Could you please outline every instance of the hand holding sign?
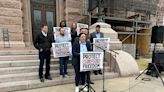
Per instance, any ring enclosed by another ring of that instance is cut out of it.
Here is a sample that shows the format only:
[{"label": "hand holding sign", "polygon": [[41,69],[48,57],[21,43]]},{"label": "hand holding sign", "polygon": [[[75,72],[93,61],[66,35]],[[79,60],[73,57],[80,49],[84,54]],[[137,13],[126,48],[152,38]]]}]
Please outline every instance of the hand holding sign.
[{"label": "hand holding sign", "polygon": [[61,43],[54,43],[52,44],[53,54],[56,59],[56,57],[60,57],[71,56],[72,54],[72,49],[71,42],[63,42]]}]

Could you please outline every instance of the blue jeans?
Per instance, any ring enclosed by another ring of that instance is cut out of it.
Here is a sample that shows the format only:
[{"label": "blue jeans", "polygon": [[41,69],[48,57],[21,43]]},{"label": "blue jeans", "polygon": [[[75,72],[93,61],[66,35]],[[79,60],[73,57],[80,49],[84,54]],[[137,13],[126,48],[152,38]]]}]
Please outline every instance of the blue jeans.
[{"label": "blue jeans", "polygon": [[67,65],[69,58],[70,57],[59,57],[59,61],[60,67],[59,66],[60,70],[60,75],[63,75],[67,74]]}]

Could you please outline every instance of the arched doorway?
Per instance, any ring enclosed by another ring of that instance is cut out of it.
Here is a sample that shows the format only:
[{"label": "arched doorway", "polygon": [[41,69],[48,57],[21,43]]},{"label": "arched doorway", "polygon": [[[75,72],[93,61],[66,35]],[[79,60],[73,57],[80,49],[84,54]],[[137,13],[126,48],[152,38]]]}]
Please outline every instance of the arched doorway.
[{"label": "arched doorway", "polygon": [[32,32],[33,40],[34,40],[36,35],[40,30],[42,24],[47,24],[49,28],[49,31],[52,31],[53,30],[53,26],[56,26],[56,0],[31,0],[31,11],[32,27]]}]

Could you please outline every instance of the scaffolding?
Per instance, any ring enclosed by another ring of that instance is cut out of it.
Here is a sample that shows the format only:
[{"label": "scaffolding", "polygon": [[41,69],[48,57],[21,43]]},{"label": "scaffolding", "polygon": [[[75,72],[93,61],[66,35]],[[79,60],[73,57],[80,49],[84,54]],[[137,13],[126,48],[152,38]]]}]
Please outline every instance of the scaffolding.
[{"label": "scaffolding", "polygon": [[[117,31],[119,35],[128,35],[121,41],[123,42],[127,39],[131,37],[132,42],[130,43],[134,44],[134,55],[136,55],[136,50],[137,36],[151,36],[151,22],[150,23],[151,16],[157,16],[157,1],[155,0],[89,0],[89,7],[88,11],[91,13],[90,17],[92,24],[96,22],[95,20],[99,18],[99,16],[102,16],[104,21],[107,23],[111,24],[112,28]],[[146,29],[150,30],[148,33],[138,33],[138,30],[143,29],[143,28]],[[94,13],[92,11],[99,8],[100,9],[98,12]],[[128,26],[129,29],[130,27],[130,30],[126,30]],[[120,29],[122,30],[124,31],[120,31]]]},{"label": "scaffolding", "polygon": [[[127,13],[129,12],[138,13],[143,13],[145,15],[156,15],[157,5],[157,1],[155,0],[89,0],[89,9],[88,9],[90,12],[94,10],[94,9],[98,7],[102,8],[102,11],[99,12],[102,14],[103,16],[103,14],[107,16],[114,17],[116,17],[129,18]],[[123,16],[118,16],[121,15]]]}]

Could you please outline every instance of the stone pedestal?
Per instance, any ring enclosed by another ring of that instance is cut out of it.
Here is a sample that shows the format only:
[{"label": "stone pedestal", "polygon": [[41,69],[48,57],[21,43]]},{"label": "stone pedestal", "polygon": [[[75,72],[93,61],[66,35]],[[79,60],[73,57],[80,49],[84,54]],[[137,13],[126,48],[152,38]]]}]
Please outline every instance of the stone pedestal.
[{"label": "stone pedestal", "polygon": [[114,31],[111,27],[112,26],[108,24],[103,22],[98,22],[90,26],[89,31],[91,33],[95,31],[96,30],[96,26],[99,25],[101,26],[101,30],[100,28],[101,32],[105,33],[104,34],[105,39],[106,38],[110,38],[111,42],[110,40],[110,49],[116,50],[120,50],[122,47],[122,43],[118,38],[118,33]]},{"label": "stone pedestal", "polygon": [[[128,53],[122,50],[114,50],[119,54],[116,54],[112,52],[111,53],[107,52],[106,52],[105,56],[105,60],[109,63],[110,69],[110,71],[113,71],[119,73],[119,75],[123,77],[137,75],[139,74],[139,70],[136,60]],[[116,57],[113,56],[116,55]]]},{"label": "stone pedestal", "polygon": [[118,54],[115,53],[111,51],[110,52],[106,52],[105,57],[105,59],[108,63],[110,67],[110,70],[116,72],[117,72],[121,75],[119,76],[127,76],[137,74],[139,73],[139,69],[137,64],[135,60],[131,55],[126,52],[122,50],[121,51],[122,46],[122,42],[118,39],[118,33],[114,31],[111,27],[112,26],[103,22],[98,22],[96,23],[92,25],[91,25],[89,29],[90,33],[94,32],[97,29],[95,29],[97,25],[100,25],[101,26],[100,31],[104,33],[104,37],[106,38],[110,38],[111,42],[110,40],[110,49],[111,49],[118,53]]}]

